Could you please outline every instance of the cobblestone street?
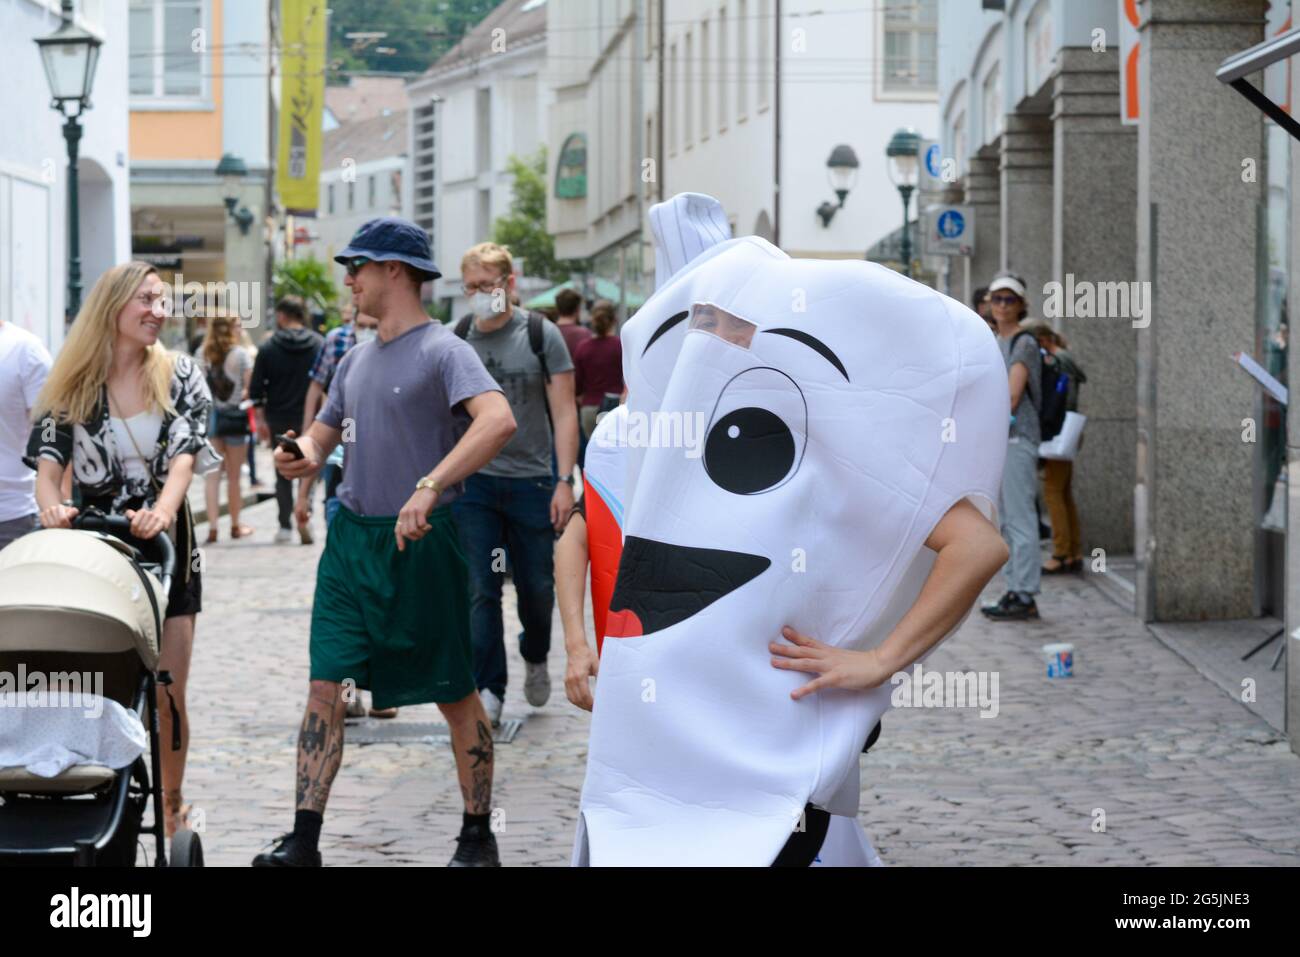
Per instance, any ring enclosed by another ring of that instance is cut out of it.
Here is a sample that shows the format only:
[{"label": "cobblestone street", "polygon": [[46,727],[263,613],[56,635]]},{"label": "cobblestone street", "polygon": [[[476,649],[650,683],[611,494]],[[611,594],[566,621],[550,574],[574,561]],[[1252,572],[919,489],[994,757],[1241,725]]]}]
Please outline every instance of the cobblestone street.
[{"label": "cobblestone street", "polygon": [[[1041,623],[992,625],[977,615],[927,662],[927,668],[996,671],[1000,676],[1000,710],[995,718],[980,718],[978,710],[898,709],[886,717],[882,738],[863,762],[862,820],[886,864],[1138,864],[1300,864],[1294,813],[1300,786],[1300,762],[1277,731],[1223,691],[1085,581],[1045,579]],[[223,542],[209,549],[190,690],[192,738],[185,796],[201,813],[208,864],[246,866],[259,848],[291,826],[295,741],[306,693],[308,622],[319,543],[313,547],[272,545],[275,503],[266,502],[244,513],[258,533],[249,541]],[[443,864],[452,854],[462,812],[451,755],[445,742],[348,746],[325,820],[321,847],[326,865]],[[526,719],[513,743],[499,745],[494,803],[505,815],[499,838],[503,864],[567,865],[584,767],[589,716],[571,707],[562,694],[563,657],[557,613],[551,662],[554,693],[547,707],[532,710],[521,699],[522,660],[511,646],[511,684],[504,716]],[[1075,678],[1047,680],[1039,648],[1049,640],[1075,643]],[[395,723],[441,721],[435,707],[405,708]],[[507,637],[519,633],[507,587]],[[1105,832],[1093,832],[1096,808],[1105,812]],[[1251,660],[1262,672],[1269,654]]]}]

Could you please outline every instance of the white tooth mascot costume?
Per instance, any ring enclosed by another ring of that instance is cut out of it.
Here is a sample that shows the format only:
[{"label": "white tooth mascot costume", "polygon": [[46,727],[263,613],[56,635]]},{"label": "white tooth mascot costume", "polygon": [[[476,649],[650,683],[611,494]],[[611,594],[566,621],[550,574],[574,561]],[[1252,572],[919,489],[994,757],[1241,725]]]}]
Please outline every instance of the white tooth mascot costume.
[{"label": "white tooth mascot costume", "polygon": [[[600,661],[574,863],[595,865],[771,865],[809,805],[855,819],[859,800],[858,761],[864,740],[891,702],[889,682],[867,693],[828,689],[794,702],[789,694],[809,676],[771,667],[768,646],[786,625],[835,646],[864,650],[879,645],[914,602],[934,561],[924,543],[945,512],[965,497],[992,518],[1005,454],[1010,405],[1004,361],[986,324],[964,306],[884,267],[859,261],[795,260],[756,236],[676,253],[687,261],[625,325],[622,334],[629,425],[622,554]],[[706,208],[712,200],[687,194],[653,210],[658,250],[672,245],[665,221]],[[694,448],[663,440],[689,419],[704,426]]]}]

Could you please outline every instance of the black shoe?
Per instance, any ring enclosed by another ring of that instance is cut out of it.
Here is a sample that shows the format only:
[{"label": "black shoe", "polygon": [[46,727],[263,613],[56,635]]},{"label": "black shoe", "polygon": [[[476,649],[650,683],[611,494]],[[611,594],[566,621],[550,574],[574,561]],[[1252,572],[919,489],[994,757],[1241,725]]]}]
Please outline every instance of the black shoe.
[{"label": "black shoe", "polygon": [[256,856],[252,863],[252,867],[322,867],[322,860],[319,851],[308,849],[303,841],[297,839],[292,832],[277,839],[273,848]]},{"label": "black shoe", "polygon": [[982,613],[991,620],[1003,621],[1039,619],[1039,614],[1035,602],[1031,595],[1027,600],[1015,593],[1009,592],[997,605],[981,608]]},{"label": "black shoe", "polygon": [[981,606],[980,610],[983,614],[988,615],[1005,610],[1009,604],[1015,597],[1012,592],[1007,592],[995,603]]},{"label": "black shoe", "polygon": [[447,866],[451,867],[501,867],[495,837],[488,826],[480,825],[467,825],[462,828],[461,834],[457,837],[458,849]]}]

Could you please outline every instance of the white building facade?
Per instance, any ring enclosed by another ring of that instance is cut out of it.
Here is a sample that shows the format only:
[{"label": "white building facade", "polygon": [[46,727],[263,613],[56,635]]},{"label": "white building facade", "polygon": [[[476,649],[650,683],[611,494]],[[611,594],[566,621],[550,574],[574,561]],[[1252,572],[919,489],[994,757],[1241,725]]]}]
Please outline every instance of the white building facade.
[{"label": "white building facade", "polygon": [[465,307],[460,287],[460,261],[466,248],[490,238],[494,220],[510,211],[513,181],[507,167],[511,157],[532,157],[543,144],[548,93],[541,81],[547,49],[546,0],[506,0],[428,71],[409,85],[413,216],[431,235],[435,260],[444,276],[431,287],[435,299],[450,300],[454,314]]},{"label": "white building facade", "polygon": [[[0,5],[0,61],[5,64],[4,81],[0,86],[0,115],[6,119],[6,135],[0,138],[0,318],[32,331],[53,353],[63,341],[67,298],[67,156],[60,115],[49,107],[50,93],[35,39],[53,33],[60,24],[58,0],[4,0]],[[79,24],[103,39],[92,92],[92,107],[81,117],[82,129],[78,162],[82,299],[103,271],[130,258],[130,217],[129,194],[126,0],[81,0],[75,5]]]}]

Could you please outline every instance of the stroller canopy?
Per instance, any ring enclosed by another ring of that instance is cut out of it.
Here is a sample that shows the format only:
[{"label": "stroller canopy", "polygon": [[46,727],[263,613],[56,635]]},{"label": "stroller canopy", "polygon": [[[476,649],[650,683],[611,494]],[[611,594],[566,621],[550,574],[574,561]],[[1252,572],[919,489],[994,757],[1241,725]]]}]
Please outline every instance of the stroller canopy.
[{"label": "stroller canopy", "polygon": [[[28,651],[33,650],[105,653],[135,648],[146,668],[156,670],[159,651],[159,625],[154,608],[161,617],[168,601],[160,582],[148,573],[141,575],[120,543],[93,533],[62,529],[47,529],[23,536],[0,552],[0,651]],[[153,603],[145,587],[153,589]]]}]

